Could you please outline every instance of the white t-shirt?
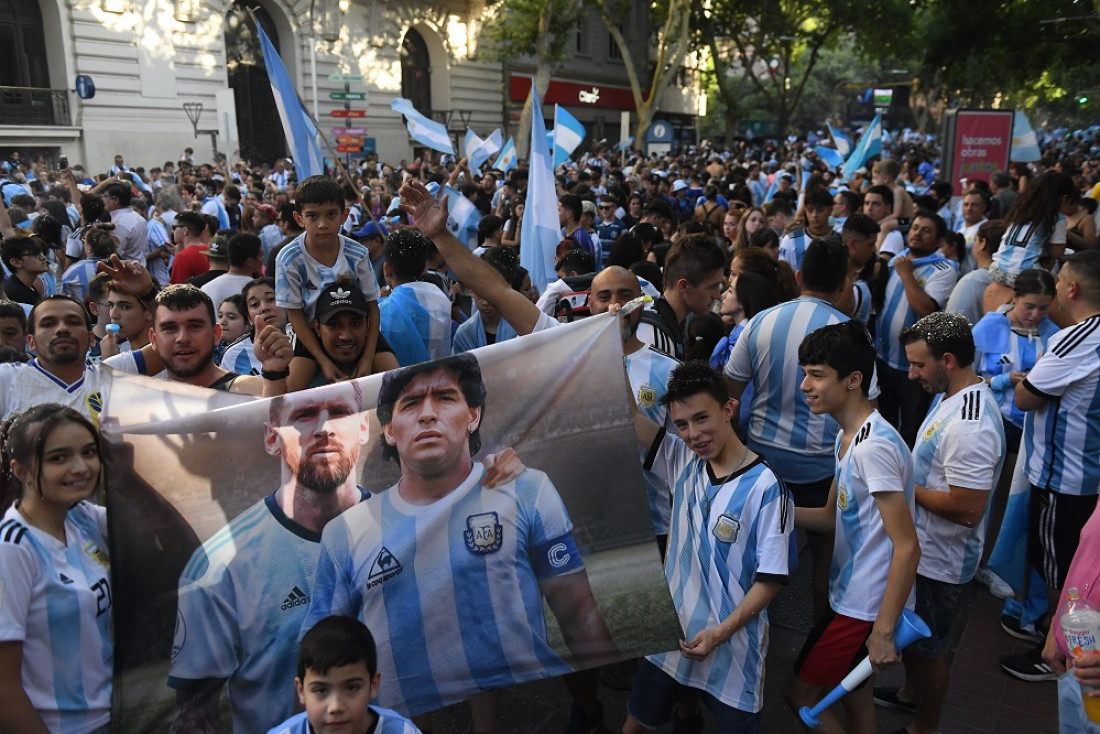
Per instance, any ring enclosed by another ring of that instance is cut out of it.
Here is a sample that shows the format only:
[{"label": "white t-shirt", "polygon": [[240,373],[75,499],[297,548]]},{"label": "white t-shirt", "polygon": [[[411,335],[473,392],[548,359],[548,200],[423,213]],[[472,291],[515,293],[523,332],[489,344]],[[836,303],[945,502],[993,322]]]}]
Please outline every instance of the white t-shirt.
[{"label": "white t-shirt", "polygon": [[[989,387],[982,381],[936,403],[930,410],[920,429],[913,451],[914,482],[930,491],[949,492],[949,485],[967,489],[991,491],[996,485],[1004,461],[1005,441],[999,406]],[[967,583],[973,578],[982,554],[987,518],[968,528],[933,513],[918,505],[914,517],[922,554],[917,572],[924,577],[953,584]]]}]

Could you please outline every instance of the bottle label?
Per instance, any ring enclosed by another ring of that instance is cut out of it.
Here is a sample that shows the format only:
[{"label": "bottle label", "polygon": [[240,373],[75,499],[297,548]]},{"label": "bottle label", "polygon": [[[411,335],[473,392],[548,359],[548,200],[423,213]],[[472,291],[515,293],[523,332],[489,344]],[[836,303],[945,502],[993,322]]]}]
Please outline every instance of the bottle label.
[{"label": "bottle label", "polygon": [[1096,635],[1095,631],[1086,629],[1075,629],[1063,627],[1069,652],[1074,657],[1079,657],[1085,655],[1100,654],[1100,649],[1098,649]]}]

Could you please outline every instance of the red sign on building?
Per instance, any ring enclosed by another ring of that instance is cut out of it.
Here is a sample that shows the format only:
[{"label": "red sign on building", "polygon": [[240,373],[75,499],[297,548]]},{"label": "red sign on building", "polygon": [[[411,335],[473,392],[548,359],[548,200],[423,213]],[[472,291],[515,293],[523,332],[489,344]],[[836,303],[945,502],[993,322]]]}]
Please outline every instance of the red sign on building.
[{"label": "red sign on building", "polygon": [[993,173],[1007,169],[1011,150],[1014,115],[1013,111],[973,110],[958,110],[954,115],[954,120],[948,119],[948,134],[946,138],[949,148],[947,155],[954,195],[962,195],[965,191],[961,179],[973,180],[978,179],[989,181]]},{"label": "red sign on building", "polygon": [[[558,104],[570,107],[590,107],[621,110],[632,110],[636,108],[631,88],[596,84],[583,84],[561,81],[551,81],[542,101],[547,104]],[[510,99],[514,102],[525,102],[529,93],[532,81],[532,77],[513,74],[509,80]]]}]

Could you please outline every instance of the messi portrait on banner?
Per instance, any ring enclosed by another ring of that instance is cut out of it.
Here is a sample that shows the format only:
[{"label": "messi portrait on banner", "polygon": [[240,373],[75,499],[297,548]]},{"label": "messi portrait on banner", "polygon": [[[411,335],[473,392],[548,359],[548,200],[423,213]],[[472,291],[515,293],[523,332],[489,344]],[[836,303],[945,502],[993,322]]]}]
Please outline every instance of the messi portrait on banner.
[{"label": "messi portrait on banner", "polygon": [[108,495],[116,564],[118,638],[115,721],[121,731],[265,731],[296,712],[294,680],[298,639],[316,622],[332,613],[361,619],[378,641],[379,704],[411,716],[437,710],[478,693],[674,648],[682,633],[662,574],[629,415],[617,332],[611,319],[590,319],[578,324],[362,379],[256,402],[142,379],[114,378],[105,428],[112,468]]}]

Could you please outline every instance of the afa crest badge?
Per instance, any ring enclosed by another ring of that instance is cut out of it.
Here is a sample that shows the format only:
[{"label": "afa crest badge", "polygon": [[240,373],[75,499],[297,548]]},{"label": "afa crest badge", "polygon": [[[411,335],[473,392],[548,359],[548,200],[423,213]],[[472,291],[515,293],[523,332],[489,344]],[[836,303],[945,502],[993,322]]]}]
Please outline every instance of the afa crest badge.
[{"label": "afa crest badge", "polygon": [[639,389],[637,399],[639,407],[646,408],[651,408],[655,406],[657,397],[655,388],[647,384],[643,384]]},{"label": "afa crest badge", "polygon": [[713,534],[718,541],[725,543],[732,543],[736,542],[740,528],[739,514],[732,515],[722,514],[717,520],[713,529]]},{"label": "afa crest badge", "polygon": [[843,511],[848,509],[849,499],[849,495],[847,487],[841,484],[838,489],[837,500],[838,507]]},{"label": "afa crest badge", "polygon": [[464,538],[467,549],[472,553],[479,555],[484,555],[498,551],[502,545],[503,530],[496,512],[489,512],[468,516],[466,520],[467,529],[464,533]]}]

